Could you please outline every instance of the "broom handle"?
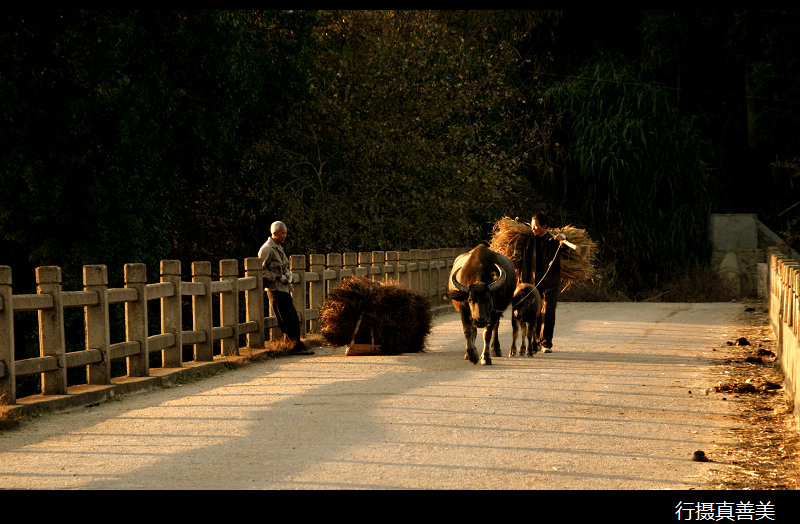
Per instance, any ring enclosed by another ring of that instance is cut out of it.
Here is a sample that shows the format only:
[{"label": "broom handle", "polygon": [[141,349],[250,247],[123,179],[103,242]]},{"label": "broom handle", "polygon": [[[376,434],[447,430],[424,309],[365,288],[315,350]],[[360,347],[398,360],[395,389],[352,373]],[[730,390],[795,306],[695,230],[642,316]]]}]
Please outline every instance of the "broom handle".
[{"label": "broom handle", "polygon": [[579,246],[566,240],[560,240],[560,243],[566,245],[573,250],[582,258],[586,257],[588,254],[588,250],[589,250],[588,246]]},{"label": "broom handle", "polygon": [[576,251],[578,250],[578,246],[577,245],[566,240],[559,241],[572,249]]},{"label": "broom handle", "polygon": [[355,340],[355,338],[359,330],[360,325],[363,317],[363,310],[360,314],[360,315],[354,330],[353,336],[351,340],[351,345],[353,345]]},{"label": "broom handle", "polygon": [[550,235],[561,243],[576,251],[578,251],[578,247],[577,245],[566,240],[566,238],[563,240],[559,239],[554,235]]}]

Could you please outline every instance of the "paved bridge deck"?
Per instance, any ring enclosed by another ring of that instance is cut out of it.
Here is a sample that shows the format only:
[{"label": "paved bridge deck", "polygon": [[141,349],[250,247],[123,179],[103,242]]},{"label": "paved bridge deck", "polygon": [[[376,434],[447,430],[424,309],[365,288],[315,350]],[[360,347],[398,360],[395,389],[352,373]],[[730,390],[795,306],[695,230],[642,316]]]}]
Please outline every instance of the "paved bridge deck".
[{"label": "paved bridge deck", "polygon": [[[473,365],[463,359],[464,343],[459,319],[454,312],[437,317],[427,353],[396,356],[345,356],[342,350],[323,349],[313,356],[294,356],[256,363],[177,387],[125,396],[122,400],[44,416],[0,434],[0,488],[75,489],[627,489],[646,490],[707,488],[711,470],[727,467],[723,462],[690,461],[693,451],[703,450],[711,459],[726,441],[735,408],[718,394],[702,392],[719,382],[725,342],[736,336],[741,304],[562,303],[559,307],[554,352],[533,357],[495,358],[492,366]],[[510,322],[506,314],[501,330],[505,355],[510,344]]]}]

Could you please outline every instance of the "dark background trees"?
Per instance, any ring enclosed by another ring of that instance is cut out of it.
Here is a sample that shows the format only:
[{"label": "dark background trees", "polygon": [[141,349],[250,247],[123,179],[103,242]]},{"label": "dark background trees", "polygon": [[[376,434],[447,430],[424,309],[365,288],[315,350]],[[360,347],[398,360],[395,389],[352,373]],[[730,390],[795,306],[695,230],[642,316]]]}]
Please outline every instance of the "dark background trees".
[{"label": "dark background trees", "polygon": [[124,262],[145,262],[154,275],[160,259],[213,260],[254,256],[276,218],[290,223],[290,251],[300,253],[468,246],[488,239],[493,222],[504,215],[524,217],[545,208],[556,224],[583,227],[601,244],[600,261],[616,287],[633,297],[708,257],[708,212],[754,212],[772,229],[793,238],[800,208],[794,188],[798,151],[798,14],[773,11],[659,11],[598,9],[557,11],[406,11],[6,10],[0,17],[0,263],[14,267],[15,289],[32,286],[33,267],[52,264],[64,268],[66,287],[79,288],[82,264],[105,263],[118,284]]},{"label": "dark background trees", "polygon": [[0,96],[2,103],[0,178],[0,249],[4,263],[12,266],[20,284],[28,282],[27,269],[40,265],[62,265],[66,284],[78,285],[82,264],[105,263],[118,283],[124,262],[140,261],[156,272],[160,258],[206,255],[206,245],[217,245],[215,256],[228,249],[229,223],[236,210],[228,205],[242,185],[238,164],[244,152],[303,90],[304,75],[299,52],[305,17],[299,14],[284,28],[285,14],[214,11],[111,10],[105,11],[43,10],[35,11],[4,11],[0,19]]}]

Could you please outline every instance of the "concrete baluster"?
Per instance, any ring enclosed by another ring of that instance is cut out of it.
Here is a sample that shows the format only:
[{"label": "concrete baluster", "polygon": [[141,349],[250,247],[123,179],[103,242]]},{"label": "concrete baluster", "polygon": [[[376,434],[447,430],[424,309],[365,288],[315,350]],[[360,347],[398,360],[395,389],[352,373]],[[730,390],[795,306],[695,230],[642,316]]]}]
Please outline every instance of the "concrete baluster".
[{"label": "concrete baluster", "polygon": [[194,344],[194,361],[213,361],[213,314],[211,284],[211,263],[208,261],[194,261],[191,266],[192,276],[192,281],[203,284],[204,290],[203,294],[195,295],[192,296],[192,313],[193,331],[205,332],[205,340]]},{"label": "concrete baluster", "polygon": [[[318,278],[309,284],[309,307],[314,311],[319,312],[325,300],[325,285],[326,281],[325,276],[325,256],[321,254],[311,254],[309,257],[310,263],[309,268],[309,272],[318,274]],[[318,332],[320,328],[317,316],[310,320],[310,332]]]},{"label": "concrete baluster", "polygon": [[256,281],[255,287],[246,291],[245,294],[246,322],[256,322],[257,328],[256,332],[249,332],[246,337],[248,348],[260,348],[264,347],[265,335],[265,310],[263,274],[261,260],[257,257],[249,257],[245,259],[245,277],[254,277]]},{"label": "concrete baluster", "polygon": [[16,404],[16,392],[14,338],[14,326],[12,292],[12,267],[3,265],[0,268],[0,402],[11,404]]},{"label": "concrete baluster", "polygon": [[65,353],[65,343],[64,322],[62,300],[62,276],[60,267],[52,266],[41,266],[36,269],[37,294],[47,294],[52,296],[52,307],[38,310],[40,354],[41,357],[54,357],[58,366],[56,370],[42,373],[41,382],[42,395],[62,395],[67,393],[67,371]]},{"label": "concrete baluster", "polygon": [[182,316],[181,279],[181,262],[177,260],[161,260],[161,270],[160,281],[172,283],[173,290],[172,294],[161,298],[161,329],[164,334],[168,333],[174,335],[174,343],[170,346],[162,349],[162,368],[182,367]]},{"label": "concrete baluster", "polygon": [[305,336],[307,332],[307,324],[306,320],[307,316],[307,289],[305,277],[305,255],[290,255],[290,269],[293,274],[292,294],[293,302],[299,318],[300,326],[300,333],[301,337]]},{"label": "concrete baluster", "polygon": [[127,358],[127,374],[131,377],[142,377],[149,376],[148,307],[146,292],[147,277],[145,264],[137,263],[129,263],[124,265],[124,287],[128,289],[134,289],[138,292],[136,301],[125,302],[125,319],[126,341],[138,342],[140,349],[139,354]]},{"label": "concrete baluster", "polygon": [[107,294],[108,284],[108,274],[106,265],[86,265],[83,269],[83,275],[84,291],[96,292],[98,304],[84,307],[85,329],[85,348],[99,350],[102,356],[101,362],[87,365],[87,383],[104,385],[111,383],[109,310]]},{"label": "concrete baluster", "polygon": [[231,328],[232,332],[232,336],[222,338],[221,343],[221,351],[223,356],[235,356],[239,355],[239,302],[238,279],[238,261],[234,259],[220,260],[220,280],[230,282],[231,290],[220,293],[220,313],[222,326]]},{"label": "concrete baluster", "polygon": [[343,262],[343,257],[341,253],[331,253],[327,255],[327,269],[335,274],[333,276],[328,282],[326,294],[341,285]]}]

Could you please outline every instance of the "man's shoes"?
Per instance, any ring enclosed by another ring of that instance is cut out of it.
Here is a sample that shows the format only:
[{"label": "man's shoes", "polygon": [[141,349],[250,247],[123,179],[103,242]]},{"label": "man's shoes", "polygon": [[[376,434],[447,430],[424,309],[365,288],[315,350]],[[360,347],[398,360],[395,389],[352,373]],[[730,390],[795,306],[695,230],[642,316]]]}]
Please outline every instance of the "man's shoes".
[{"label": "man's shoes", "polygon": [[543,352],[546,353],[552,353],[552,345],[544,345],[543,348]]},{"label": "man's shoes", "polygon": [[289,354],[294,355],[313,355],[314,351],[308,349],[302,341],[298,341],[294,346],[289,352]]}]

